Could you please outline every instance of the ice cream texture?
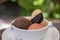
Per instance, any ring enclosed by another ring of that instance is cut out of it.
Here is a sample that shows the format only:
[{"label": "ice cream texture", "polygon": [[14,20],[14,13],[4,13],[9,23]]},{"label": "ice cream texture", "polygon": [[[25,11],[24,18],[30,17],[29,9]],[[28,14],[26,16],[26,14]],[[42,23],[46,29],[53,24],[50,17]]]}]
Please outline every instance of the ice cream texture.
[{"label": "ice cream texture", "polygon": [[27,18],[21,17],[17,17],[19,18],[14,19],[16,20],[11,24],[18,28],[23,29],[28,29],[28,27],[32,24],[31,21],[30,22]]},{"label": "ice cream texture", "polygon": [[34,23],[41,23],[43,20],[43,16],[42,12],[38,9],[37,9],[34,11],[33,12],[31,16],[31,22]]},{"label": "ice cream texture", "polygon": [[46,26],[47,24],[47,22],[43,16],[43,14],[41,10],[39,9],[37,9],[33,11],[31,17],[31,22],[34,23],[39,23],[41,25]]},{"label": "ice cream texture", "polygon": [[28,29],[29,30],[34,30],[43,28],[44,26],[41,25],[37,23],[35,23],[31,25],[30,26]]}]

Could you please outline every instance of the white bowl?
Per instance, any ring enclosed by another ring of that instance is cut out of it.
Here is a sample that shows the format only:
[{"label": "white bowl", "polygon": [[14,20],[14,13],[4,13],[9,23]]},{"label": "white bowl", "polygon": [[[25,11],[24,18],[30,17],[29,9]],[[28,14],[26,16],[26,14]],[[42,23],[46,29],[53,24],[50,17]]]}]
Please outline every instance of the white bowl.
[{"label": "white bowl", "polygon": [[[49,23],[46,19],[47,23],[47,26],[43,28],[35,30],[26,30],[17,28],[12,25],[10,26],[13,27],[14,32],[21,38],[19,39],[26,40],[39,40],[44,37],[49,27],[52,25],[50,21]],[[15,20],[12,21],[12,22],[13,23]],[[27,16],[26,18],[28,18]],[[14,39],[15,39],[15,38],[14,37]]]}]

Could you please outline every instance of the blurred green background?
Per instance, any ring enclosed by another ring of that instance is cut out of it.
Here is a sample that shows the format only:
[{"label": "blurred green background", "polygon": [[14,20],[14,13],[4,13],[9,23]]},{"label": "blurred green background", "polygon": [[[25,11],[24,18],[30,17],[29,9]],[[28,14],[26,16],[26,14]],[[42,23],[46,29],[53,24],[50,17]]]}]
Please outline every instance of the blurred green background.
[{"label": "blurred green background", "polygon": [[18,2],[16,3],[20,4],[18,5],[22,7],[22,8],[20,12],[20,13],[22,16],[26,16],[29,15],[27,16],[31,15],[32,11],[36,9],[38,9],[42,10],[43,14],[43,15],[45,18],[49,18],[60,19],[60,5],[59,0],[58,1],[56,0],[16,0],[14,0]]}]

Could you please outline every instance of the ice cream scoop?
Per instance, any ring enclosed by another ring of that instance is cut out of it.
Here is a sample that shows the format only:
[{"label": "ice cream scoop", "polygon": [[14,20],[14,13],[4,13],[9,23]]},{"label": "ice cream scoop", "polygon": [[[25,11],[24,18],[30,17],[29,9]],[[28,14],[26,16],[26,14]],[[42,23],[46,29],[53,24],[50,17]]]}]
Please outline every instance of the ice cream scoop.
[{"label": "ice cream scoop", "polygon": [[32,23],[40,23],[44,20],[43,19],[42,13],[40,13],[33,18],[31,20]]},{"label": "ice cream scoop", "polygon": [[16,18],[14,22],[11,24],[18,28],[23,29],[28,29],[28,27],[32,24],[31,21],[26,18],[22,17],[17,17],[19,18]]},{"label": "ice cream scoop", "polygon": [[43,20],[43,16],[42,12],[38,9],[37,9],[34,11],[33,12],[31,16],[31,22],[34,23],[41,23]]},{"label": "ice cream scoop", "polygon": [[31,15],[31,18],[34,18],[37,14],[42,13],[40,9],[37,9],[33,11]]},{"label": "ice cream scoop", "polygon": [[29,30],[34,30],[43,28],[44,26],[41,25],[37,23],[35,23],[31,25],[28,29]]},{"label": "ice cream scoop", "polygon": [[43,16],[43,15],[40,9],[37,9],[33,11],[31,17],[31,22],[34,23],[38,23],[44,26],[48,25],[47,24],[47,22]]}]

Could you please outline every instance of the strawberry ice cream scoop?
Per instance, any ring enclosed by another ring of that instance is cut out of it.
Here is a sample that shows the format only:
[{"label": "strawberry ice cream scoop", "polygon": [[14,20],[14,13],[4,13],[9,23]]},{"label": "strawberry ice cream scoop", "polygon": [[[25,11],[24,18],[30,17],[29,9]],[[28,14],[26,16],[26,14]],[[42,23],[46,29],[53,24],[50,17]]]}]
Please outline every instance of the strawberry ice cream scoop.
[{"label": "strawberry ice cream scoop", "polygon": [[37,23],[35,23],[31,25],[28,29],[29,30],[34,30],[43,28],[44,26],[41,25]]}]

